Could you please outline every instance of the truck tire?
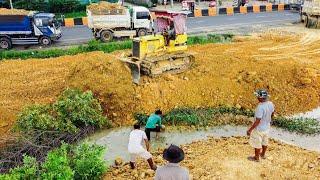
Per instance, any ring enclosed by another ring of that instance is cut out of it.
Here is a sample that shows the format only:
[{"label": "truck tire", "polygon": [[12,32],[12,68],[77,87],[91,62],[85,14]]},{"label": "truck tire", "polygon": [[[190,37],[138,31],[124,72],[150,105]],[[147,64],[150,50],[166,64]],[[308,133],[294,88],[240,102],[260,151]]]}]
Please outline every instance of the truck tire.
[{"label": "truck tire", "polygon": [[304,26],[308,28],[308,23],[309,19],[308,16],[305,16],[304,21]]},{"label": "truck tire", "polygon": [[100,37],[101,41],[105,42],[109,42],[113,40],[113,33],[110,31],[102,31],[100,35]]},{"label": "truck tire", "polygon": [[1,39],[0,37],[0,48],[3,49],[11,49],[12,48],[12,44],[10,39],[6,37],[2,37]]},{"label": "truck tire", "polygon": [[145,29],[139,29],[137,32],[137,36],[139,37],[147,35],[147,30]]},{"label": "truck tire", "polygon": [[50,46],[52,42],[50,38],[46,36],[42,36],[39,40],[39,43],[44,46]]}]

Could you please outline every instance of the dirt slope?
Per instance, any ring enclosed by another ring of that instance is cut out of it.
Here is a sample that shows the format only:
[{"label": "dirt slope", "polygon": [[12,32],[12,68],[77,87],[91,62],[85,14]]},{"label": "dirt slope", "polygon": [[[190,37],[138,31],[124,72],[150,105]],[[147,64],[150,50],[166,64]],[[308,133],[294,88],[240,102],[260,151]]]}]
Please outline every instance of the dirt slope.
[{"label": "dirt slope", "polygon": [[226,105],[250,108],[255,108],[256,100],[253,95],[253,91],[258,88],[265,88],[269,90],[279,114],[291,114],[310,110],[318,106],[320,101],[320,40],[320,31],[317,35],[312,31],[306,34],[301,34],[292,39],[292,36],[269,34],[247,37],[237,37],[233,43],[227,44],[210,44],[193,46],[189,48],[189,52],[195,55],[196,61],[193,67],[187,72],[176,75],[167,74],[156,78],[143,77],[141,85],[137,87],[131,83],[130,71],[116,58],[123,52],[108,54],[97,52],[40,60],[36,59],[20,61],[16,60],[0,62],[0,75],[1,79],[0,104],[1,118],[0,133],[8,130],[14,121],[17,113],[26,105],[37,103],[48,103],[54,101],[62,90],[69,87],[76,87],[85,90],[92,90],[100,100],[108,116],[117,124],[127,124],[132,122],[132,114],[139,111],[150,113],[158,107],[167,111],[175,107],[182,106],[196,107]]},{"label": "dirt slope", "polygon": [[[247,160],[248,156],[252,155],[253,150],[248,144],[248,139],[243,137],[232,137],[234,138],[214,139],[210,139],[206,141],[199,141],[183,146],[183,148],[186,154],[185,159],[182,163],[183,166],[188,168],[193,179],[201,180],[224,179],[246,179],[250,180],[263,179],[320,179],[320,154],[277,142],[272,140],[269,151],[267,152],[268,158],[259,162],[254,162]],[[147,162],[140,159],[138,162],[138,169],[134,170],[131,170],[129,164],[123,165],[119,167],[113,168],[106,174],[104,179],[112,180],[129,179],[153,179],[154,173],[152,170],[148,170]],[[162,149],[153,153],[157,165],[162,165],[166,163],[161,156]]]}]

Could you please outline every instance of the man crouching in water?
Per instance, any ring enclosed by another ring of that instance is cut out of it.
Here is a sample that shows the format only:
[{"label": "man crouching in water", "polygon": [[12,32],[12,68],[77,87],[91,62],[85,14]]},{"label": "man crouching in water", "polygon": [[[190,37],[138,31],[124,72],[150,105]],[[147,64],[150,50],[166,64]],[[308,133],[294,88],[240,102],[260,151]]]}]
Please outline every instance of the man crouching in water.
[{"label": "man crouching in water", "polygon": [[[130,154],[130,165],[132,169],[134,169],[137,156],[141,157],[144,159],[146,159],[149,165],[152,170],[156,170],[158,168],[157,167],[153,162],[151,153],[149,152],[150,148],[150,144],[149,143],[146,135],[144,131],[140,130],[140,124],[135,124],[134,126],[134,130],[132,130],[129,137],[128,150]],[[144,142],[146,146],[146,149],[144,149],[142,143]]]},{"label": "man crouching in water", "polygon": [[[256,107],[255,114],[255,121],[252,126],[251,126],[247,132],[247,135],[250,136],[249,144],[255,149],[255,155],[254,157],[250,157],[247,159],[254,161],[259,161],[260,157],[264,160],[266,158],[265,154],[267,149],[268,143],[268,135],[270,128],[271,121],[274,115],[274,111],[275,111],[273,103],[271,101],[267,101],[269,96],[266,90],[256,90],[255,94],[259,102],[258,106]],[[262,148],[262,153],[261,151]]]}]

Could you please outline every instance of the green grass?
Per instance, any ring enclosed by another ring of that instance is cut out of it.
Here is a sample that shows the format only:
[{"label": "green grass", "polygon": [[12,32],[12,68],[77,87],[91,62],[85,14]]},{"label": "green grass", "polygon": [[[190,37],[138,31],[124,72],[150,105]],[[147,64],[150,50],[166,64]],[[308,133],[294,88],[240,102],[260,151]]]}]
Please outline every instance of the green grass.
[{"label": "green grass", "polygon": [[[163,124],[176,125],[203,126],[210,126],[233,125],[248,125],[252,123],[249,119],[250,117],[254,117],[254,113],[252,110],[240,109],[234,107],[230,107],[220,106],[221,107],[209,108],[190,108],[186,107],[180,108],[176,108],[164,115],[163,120]],[[293,118],[277,117],[273,119],[272,124],[277,127],[293,132],[304,134],[320,134],[320,122],[314,119],[306,118]],[[145,124],[148,118],[147,114],[143,113],[136,113],[134,116],[137,121],[142,124]]]},{"label": "green grass", "polygon": [[[74,47],[67,49],[63,49],[55,48],[51,49],[33,50],[20,51],[18,50],[0,51],[0,60],[7,59],[19,59],[38,58],[42,59],[44,58],[57,57],[65,55],[75,55],[81,53],[95,51],[102,51],[106,53],[110,53],[117,50],[132,49],[132,41],[130,40],[120,41],[116,42],[102,43],[100,41],[92,40],[86,45],[82,45]],[[213,43],[226,42],[231,42],[233,35],[229,34],[215,35],[217,34],[210,34],[206,36],[193,36],[188,38],[188,45],[201,44]]]}]

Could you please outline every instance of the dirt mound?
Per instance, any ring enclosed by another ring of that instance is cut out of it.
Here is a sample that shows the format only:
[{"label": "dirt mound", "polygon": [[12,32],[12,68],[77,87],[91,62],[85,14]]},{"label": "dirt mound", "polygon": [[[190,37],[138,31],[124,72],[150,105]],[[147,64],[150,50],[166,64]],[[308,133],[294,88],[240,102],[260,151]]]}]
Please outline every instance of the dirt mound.
[{"label": "dirt mound", "polygon": [[116,3],[110,3],[105,1],[101,1],[98,3],[93,3],[88,6],[87,5],[87,9],[91,11],[94,15],[99,15],[116,14],[124,14],[125,12],[125,8],[122,6]]},{"label": "dirt mound", "polygon": [[[231,138],[216,139],[212,138],[206,141],[200,141],[182,146],[185,152],[185,160],[180,164],[189,169],[191,176],[195,179],[209,180],[214,179],[295,179],[297,176],[300,179],[320,179],[320,154],[315,152],[300,149],[300,148],[273,141],[272,140],[267,153],[268,158],[258,163],[247,160],[248,156],[253,155],[253,150],[248,143],[248,139],[244,137],[233,137]],[[128,163],[118,167],[111,168],[109,172],[105,175],[105,179],[153,179],[155,173],[148,169],[147,162],[140,160],[137,163],[137,170],[131,170]],[[162,157],[162,150],[155,150],[152,154],[157,165],[162,165],[166,163]]]},{"label": "dirt mound", "polygon": [[[304,46],[297,45],[306,37],[301,35],[294,39],[288,36],[281,36],[267,34],[248,38],[238,39],[235,43],[225,44],[217,44],[197,45],[189,48],[189,52],[195,55],[195,63],[193,67],[184,73],[175,75],[166,74],[155,78],[142,77],[141,86],[136,86],[132,83],[129,69],[116,58],[123,52],[117,52],[110,54],[105,54],[101,52],[96,52],[81,54],[74,56],[67,56],[42,60],[37,59],[21,61],[0,61],[0,84],[2,88],[0,92],[0,108],[12,115],[10,121],[14,121],[16,115],[25,105],[37,103],[50,103],[67,87],[74,87],[93,91],[100,100],[108,117],[118,124],[124,125],[132,123],[132,114],[136,112],[143,112],[150,113],[159,107],[166,112],[173,108],[185,106],[194,107],[215,107],[221,105],[241,107],[252,109],[256,106],[257,101],[252,93],[258,88],[265,88],[271,93],[271,100],[275,103],[277,112],[281,115],[287,115],[310,110],[319,106],[320,98],[320,50],[319,41],[313,41]],[[309,54],[307,58],[297,53],[298,59],[287,56],[303,47],[307,50],[315,52]],[[284,49],[264,49],[268,47],[282,47],[289,45]],[[278,54],[277,59],[269,58],[273,54]],[[293,48],[294,43],[298,46]]]},{"label": "dirt mound", "polygon": [[0,15],[28,15],[30,12],[26,10],[22,9],[12,9],[0,8]]},{"label": "dirt mound", "polygon": [[123,111],[127,113],[126,108],[132,112],[131,108],[133,99],[133,85],[131,81],[130,71],[122,63],[111,56],[102,52],[94,52],[92,53],[87,53],[74,56],[66,56],[55,58],[51,58],[44,60],[36,59],[24,61],[15,60],[13,61],[1,61],[0,74],[1,78],[0,85],[2,88],[0,92],[0,111],[6,112],[7,116],[3,113],[0,114],[0,119],[5,121],[0,129],[1,133],[11,127],[16,115],[24,106],[36,103],[52,103],[60,93],[65,89],[69,87],[74,88],[79,88],[85,90],[91,89],[102,103],[106,112],[111,116],[114,116],[122,120],[126,120],[126,114],[120,113]]}]

